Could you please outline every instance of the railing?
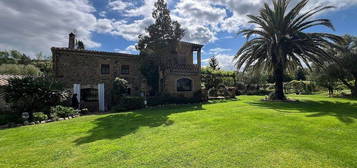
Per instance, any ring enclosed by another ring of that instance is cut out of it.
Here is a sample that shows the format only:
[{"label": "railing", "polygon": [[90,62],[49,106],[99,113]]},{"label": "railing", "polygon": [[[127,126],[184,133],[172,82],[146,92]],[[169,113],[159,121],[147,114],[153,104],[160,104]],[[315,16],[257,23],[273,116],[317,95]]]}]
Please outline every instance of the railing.
[{"label": "railing", "polygon": [[166,68],[172,72],[185,73],[196,73],[200,72],[200,68],[199,65],[193,64],[179,64],[175,65],[167,65]]}]

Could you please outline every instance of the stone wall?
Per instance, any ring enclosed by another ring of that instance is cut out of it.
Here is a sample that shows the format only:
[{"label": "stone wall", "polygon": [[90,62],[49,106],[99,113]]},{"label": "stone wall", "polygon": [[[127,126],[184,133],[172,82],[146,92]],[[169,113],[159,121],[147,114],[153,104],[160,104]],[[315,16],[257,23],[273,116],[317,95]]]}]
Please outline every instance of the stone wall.
[{"label": "stone wall", "polygon": [[[132,95],[140,95],[142,78],[139,70],[138,57],[137,55],[133,55],[116,53],[98,52],[83,50],[79,50],[64,48],[52,48],[54,59],[54,69],[55,75],[57,79],[64,83],[67,88],[72,89],[74,84],[81,84],[81,88],[96,88],[98,84],[103,83],[105,84],[105,100],[107,108],[109,108],[111,97],[110,93],[112,88],[112,83],[116,77],[124,78],[129,82],[131,89]],[[108,64],[110,68],[110,74],[101,74],[101,64]],[[121,74],[121,65],[129,65],[129,74]],[[88,106],[95,107],[92,103],[88,103]]]},{"label": "stone wall", "polygon": [[[171,94],[171,95],[187,97],[193,97],[194,93],[201,90],[201,77],[199,73],[169,73],[166,78],[166,89],[167,93]],[[183,78],[187,78],[192,80],[192,91],[177,91],[177,80],[181,79]]]},{"label": "stone wall", "polygon": [[177,56],[177,64],[179,64],[183,65],[188,64],[188,65],[193,64],[192,46],[192,45],[188,44],[190,43],[185,43],[181,42],[181,44],[180,42],[177,48],[178,55]]},{"label": "stone wall", "polygon": [[[68,48],[52,48],[53,58],[53,65],[55,76],[57,79],[64,83],[66,87],[72,90],[74,84],[81,84],[81,89],[86,88],[96,88],[98,84],[103,83],[105,84],[105,96],[106,108],[110,109],[112,83],[115,78],[118,77],[126,79],[129,83],[132,95],[139,96],[144,90],[148,91],[143,80],[144,79],[140,72],[139,56],[137,55],[108,52],[72,49]],[[170,94],[179,96],[192,97],[195,93],[201,89],[200,66],[193,64],[193,51],[201,48],[203,46],[189,43],[180,42],[177,49],[178,54],[173,56],[177,62],[175,65],[170,65],[166,79],[164,90]],[[183,78],[187,78],[192,80],[192,91],[181,92],[177,91],[177,80],[182,79]],[[110,74],[101,74],[101,64],[108,64],[110,68]],[[129,65],[129,74],[121,74],[121,65]],[[87,102],[86,105],[94,110],[95,107],[98,107],[98,102]],[[80,103],[85,104],[85,101]]]}]

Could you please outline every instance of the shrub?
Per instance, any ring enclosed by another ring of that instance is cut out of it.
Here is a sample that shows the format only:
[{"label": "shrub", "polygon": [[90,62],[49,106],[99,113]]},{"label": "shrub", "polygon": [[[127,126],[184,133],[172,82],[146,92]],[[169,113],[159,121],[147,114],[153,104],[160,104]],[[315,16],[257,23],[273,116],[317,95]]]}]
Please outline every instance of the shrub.
[{"label": "shrub", "polygon": [[52,61],[50,60],[36,60],[38,61],[33,61],[32,64],[39,69],[42,73],[42,74],[47,75],[51,75],[53,70],[52,63]]},{"label": "shrub", "polygon": [[53,120],[58,120],[59,117],[58,117],[57,113],[51,113],[50,111],[49,118]]},{"label": "shrub", "polygon": [[41,111],[49,111],[49,107],[60,104],[68,99],[69,95],[64,90],[63,85],[53,79],[44,77],[25,77],[23,78],[13,78],[8,81],[9,83],[5,88],[5,98],[7,102],[11,104],[12,107],[18,114],[24,112],[28,112],[32,115],[32,112]]},{"label": "shrub", "polygon": [[113,83],[113,87],[111,92],[112,96],[112,103],[113,105],[117,105],[121,102],[121,98],[127,94],[128,90],[128,83],[125,79],[117,78],[116,78]]},{"label": "shrub", "polygon": [[160,105],[167,104],[168,100],[166,96],[156,96],[152,97],[148,97],[147,100],[147,105],[150,106],[156,106]]},{"label": "shrub", "polygon": [[246,88],[246,87],[244,83],[242,82],[237,82],[236,86],[236,90],[241,92],[247,89]]},{"label": "shrub", "polygon": [[18,75],[25,75],[36,76],[41,75],[41,73],[40,69],[39,69],[33,65],[28,65],[10,64],[3,64],[1,65],[0,66],[0,74]]},{"label": "shrub", "polygon": [[309,81],[300,81],[294,80],[290,82],[285,84],[285,89],[287,93],[305,94],[310,94],[316,90],[316,87],[314,83]]},{"label": "shrub", "polygon": [[[196,102],[202,102],[202,101],[207,99],[208,101],[208,95],[204,95],[202,91],[200,90],[195,92],[194,91],[193,97],[193,101]],[[204,97],[205,96],[207,97]]]},{"label": "shrub", "polygon": [[16,123],[20,122],[21,118],[17,115],[11,114],[0,114],[0,125],[8,124],[8,123],[12,122]]},{"label": "shrub", "polygon": [[238,90],[236,90],[236,94],[235,92],[236,96],[239,96],[243,94],[242,91]]},{"label": "shrub", "polygon": [[140,109],[145,107],[144,100],[144,98],[142,97],[133,97],[129,96],[131,97],[122,97],[120,100],[119,104],[113,107],[112,110],[113,111],[124,111],[131,110]]},{"label": "shrub", "polygon": [[208,96],[211,97],[217,97],[218,96],[217,92],[218,94],[218,90],[217,89],[213,87],[214,88],[209,89],[208,92]]},{"label": "shrub", "polygon": [[111,108],[111,112],[123,112],[128,110],[120,105],[116,105],[112,107]]},{"label": "shrub", "polygon": [[50,112],[52,115],[55,114],[59,117],[61,117],[62,118],[71,116],[79,114],[78,113],[78,111],[77,111],[71,107],[66,107],[58,105],[59,106],[52,107],[50,111]]},{"label": "shrub", "polygon": [[306,87],[305,83],[302,81],[292,80],[294,81],[289,82],[288,85],[290,85],[294,93],[295,92],[297,94],[303,93]]},{"label": "shrub", "polygon": [[33,121],[43,121],[48,119],[48,116],[45,114],[41,112],[37,112],[33,113]]}]

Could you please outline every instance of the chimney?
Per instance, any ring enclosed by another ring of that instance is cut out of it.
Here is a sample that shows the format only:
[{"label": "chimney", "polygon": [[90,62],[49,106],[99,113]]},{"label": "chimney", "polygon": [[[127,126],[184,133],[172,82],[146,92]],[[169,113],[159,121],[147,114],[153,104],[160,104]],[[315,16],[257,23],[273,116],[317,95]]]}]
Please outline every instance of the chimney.
[{"label": "chimney", "polygon": [[74,49],[75,47],[75,34],[71,32],[69,35],[69,39],[68,48],[70,49]]}]

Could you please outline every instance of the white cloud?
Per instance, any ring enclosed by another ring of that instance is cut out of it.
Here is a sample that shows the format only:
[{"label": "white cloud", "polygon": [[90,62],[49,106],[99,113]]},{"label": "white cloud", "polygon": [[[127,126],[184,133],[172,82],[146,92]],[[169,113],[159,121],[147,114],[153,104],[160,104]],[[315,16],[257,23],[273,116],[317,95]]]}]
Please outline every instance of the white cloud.
[{"label": "white cloud", "polygon": [[197,26],[186,27],[182,26],[185,30],[185,35],[183,39],[184,41],[201,44],[205,44],[209,42],[213,42],[213,41],[217,40],[216,33],[210,29],[204,26],[196,25]]},{"label": "white cloud", "polygon": [[209,54],[218,55],[216,54],[221,54],[232,51],[232,49],[220,48],[213,48],[209,50]]},{"label": "white cloud", "polygon": [[125,16],[129,17],[144,16],[145,18],[150,17],[151,17],[152,12],[154,8],[154,5],[157,0],[139,0],[144,3],[143,4],[134,8],[129,9],[125,11]]},{"label": "white cloud", "polygon": [[[234,56],[225,54],[218,54],[220,55],[216,55],[215,57],[218,61],[219,65],[222,70],[233,70],[237,69],[235,68],[234,59],[233,61]],[[209,62],[209,58],[207,59],[202,60],[203,65],[206,66],[207,66]]]},{"label": "white cloud", "polygon": [[218,26],[223,19],[227,16],[225,9],[213,7],[209,2],[201,1],[193,0],[195,1],[187,0],[182,0],[177,3],[175,8],[172,13],[172,18],[178,21],[186,31],[184,39],[186,41],[197,43],[205,44],[217,40],[216,33]]},{"label": "white cloud", "polygon": [[101,17],[106,17],[107,12],[105,11],[101,11],[98,15]]},{"label": "white cloud", "polygon": [[54,46],[62,47],[67,46],[68,40],[68,33],[72,31],[76,30],[77,37],[83,41],[87,47],[99,47],[100,43],[94,42],[91,38],[91,34],[95,27],[96,23],[96,18],[92,13],[96,11],[89,3],[87,0],[78,0],[74,1],[62,0],[7,0],[3,1],[0,1],[0,18],[1,22],[0,31],[0,49],[16,49],[33,56],[39,52],[50,53],[50,48]]},{"label": "white cloud", "polygon": [[129,23],[125,21],[117,21],[113,22],[113,26],[114,28],[112,32],[110,32],[114,35],[117,35],[122,37],[128,40],[133,41],[137,41],[140,34],[144,34],[145,32],[145,28],[149,26],[149,25],[153,23],[153,19],[151,18],[147,18],[140,20],[136,20],[130,23]]},{"label": "white cloud", "polygon": [[185,22],[185,26],[189,26],[191,24],[198,25],[196,24],[203,25],[209,25],[212,27],[216,27],[222,19],[223,20],[226,16],[226,10],[222,8],[218,8],[214,7],[209,3],[208,2],[204,2],[188,0],[181,0],[176,6],[172,13],[173,13],[177,20]]},{"label": "white cloud", "polygon": [[98,19],[95,30],[99,33],[110,33],[112,32],[114,28],[113,25],[113,21],[108,19],[104,19],[106,18],[102,19]]},{"label": "white cloud", "polygon": [[115,49],[115,51],[121,53],[134,54],[138,54],[139,53],[138,49],[137,51],[135,46],[137,45],[129,45],[126,49],[122,50],[123,49]]},{"label": "white cloud", "polygon": [[[176,4],[177,10],[173,10],[172,15],[173,20],[179,21],[186,33],[183,40],[188,42],[201,43],[213,42],[217,39],[216,32],[211,29],[218,28],[218,21],[224,19],[226,13],[224,9],[214,8],[208,4],[204,6],[197,1],[193,1],[193,4],[188,1]],[[97,28],[98,31],[104,33],[109,33],[115,35],[121,36],[127,40],[134,41],[138,40],[138,35],[145,33],[145,28],[154,22],[151,15],[156,0],[147,0],[143,1],[142,5],[137,7],[132,7],[122,0],[117,0],[115,1],[109,2],[109,5],[113,10],[118,9],[121,16],[125,18],[124,21],[114,20],[99,20]],[[200,18],[200,16],[204,18]]]},{"label": "white cloud", "polygon": [[[153,23],[151,15],[156,0],[108,0],[108,6],[111,11],[102,11],[98,13],[100,19],[94,16],[95,9],[88,0],[2,0],[0,3],[0,18],[1,22],[0,31],[0,49],[17,49],[31,55],[41,51],[46,53],[50,53],[50,47],[55,46],[67,46],[67,36],[69,32],[76,30],[78,38],[84,41],[85,45],[90,48],[100,46],[100,44],[92,40],[91,36],[93,32],[109,34],[122,37],[127,40],[134,41],[138,40],[138,35],[145,33],[145,27]],[[269,2],[272,0],[176,0],[178,1],[169,0],[173,20],[178,20],[186,31],[185,41],[204,44],[216,41],[219,32],[227,32],[234,33],[247,26],[247,14],[256,14],[262,6],[264,2]],[[311,0],[307,8],[311,8],[317,5],[335,5],[337,10],[357,4],[357,0]],[[120,20],[107,18],[107,12],[112,12],[115,11],[120,15]]]},{"label": "white cloud", "polygon": [[[239,0],[241,1],[233,0],[180,0],[175,3],[173,1],[169,1],[173,7],[171,14],[172,19],[179,21],[186,32],[185,36],[183,40],[191,42],[205,44],[211,42],[213,42],[218,39],[217,34],[219,32],[237,33],[241,29],[249,26],[248,21],[247,14],[257,14],[259,10],[265,2],[272,2],[269,0]],[[148,0],[134,1],[140,6],[133,7],[134,3],[130,3],[127,1],[121,0],[117,0],[110,3],[115,3],[120,4],[121,9],[119,13],[128,20],[132,22],[125,22],[113,23],[114,27],[112,34],[118,35],[128,40],[135,41],[138,35],[144,33],[143,29],[153,22],[151,17],[151,13],[154,8],[154,4],[157,0]],[[327,4],[336,5],[339,9],[348,5],[357,4],[357,0],[342,0],[338,1],[334,0],[311,0],[307,8],[311,8],[317,5],[322,4],[326,5]]]},{"label": "white cloud", "polygon": [[113,10],[121,12],[126,9],[130,7],[132,7],[133,4],[129,2],[126,2],[122,0],[116,0],[114,1],[110,1],[108,4],[109,7]]},{"label": "white cloud", "polygon": [[[105,19],[105,21],[99,22],[97,27],[99,32],[104,33],[109,33],[113,35],[120,36],[127,40],[132,41],[137,41],[139,35],[145,33],[145,28],[154,22],[151,16],[152,11],[154,7],[155,0],[145,0],[141,6],[134,7],[135,5],[134,1],[116,0],[109,2],[108,6],[113,10],[117,11],[125,19],[119,20],[113,20]],[[141,19],[133,19],[133,17],[137,17]]]}]

